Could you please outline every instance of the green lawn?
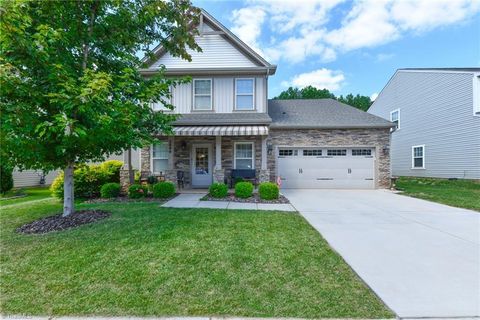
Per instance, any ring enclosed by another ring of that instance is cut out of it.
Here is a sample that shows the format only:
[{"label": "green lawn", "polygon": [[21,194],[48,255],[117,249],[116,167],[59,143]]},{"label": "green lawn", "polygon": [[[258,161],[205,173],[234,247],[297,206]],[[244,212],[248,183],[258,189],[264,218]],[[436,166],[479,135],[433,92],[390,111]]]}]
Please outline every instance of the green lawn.
[{"label": "green lawn", "polygon": [[17,192],[17,190],[12,190],[4,196],[0,197],[0,206],[4,206],[14,204],[37,200],[49,198],[51,197],[51,193],[48,187],[31,187],[27,188],[21,188],[21,194],[25,194],[27,196],[15,198],[10,199],[8,198],[14,196]]},{"label": "green lawn", "polygon": [[403,191],[404,194],[415,197],[445,204],[452,206],[476,210],[480,212],[480,182],[471,180],[453,180],[426,178],[401,177],[396,181],[397,189]]},{"label": "green lawn", "polygon": [[0,266],[2,273],[0,280],[1,313],[35,315],[93,315],[180,316],[219,315],[265,317],[301,317],[306,318],[337,317],[385,318],[394,316],[383,304],[357,277],[346,264],[302,217],[293,213],[199,209],[166,209],[152,203],[135,203],[82,205],[78,208],[93,207],[110,210],[113,216],[97,223],[62,232],[40,235],[21,235],[14,232],[15,227],[60,210],[62,206],[53,199],[3,208],[0,216],[1,246]]}]

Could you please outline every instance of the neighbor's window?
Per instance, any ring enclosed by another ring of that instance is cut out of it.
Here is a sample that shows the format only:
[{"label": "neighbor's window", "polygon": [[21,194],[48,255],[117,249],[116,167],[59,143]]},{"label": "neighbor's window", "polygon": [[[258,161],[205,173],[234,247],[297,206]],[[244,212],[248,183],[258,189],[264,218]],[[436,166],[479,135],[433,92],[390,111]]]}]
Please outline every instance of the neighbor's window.
[{"label": "neighbor's window", "polygon": [[426,146],[423,145],[419,146],[413,146],[412,149],[412,168],[423,169],[425,168],[425,147]]},{"label": "neighbor's window", "polygon": [[236,79],[235,84],[235,95],[236,93],[235,102],[236,110],[254,110],[254,79]]},{"label": "neighbor's window", "polygon": [[234,162],[234,169],[254,169],[254,146],[253,142],[240,142],[235,144],[234,153],[235,157]]},{"label": "neighbor's window", "polygon": [[371,156],[371,149],[352,149],[352,156]]},{"label": "neighbor's window", "polygon": [[212,79],[193,79],[194,106],[194,110],[212,110]]},{"label": "neighbor's window", "polygon": [[303,156],[321,156],[322,154],[322,150],[320,149],[306,149],[304,150],[303,151]]},{"label": "neighbor's window", "polygon": [[347,150],[345,149],[330,149],[328,150],[327,151],[327,155],[330,156],[346,156]]},{"label": "neighbor's window", "polygon": [[390,121],[394,123],[396,126],[397,131],[399,128],[400,130],[400,109],[399,109],[392,111],[390,114]]},{"label": "neighbor's window", "polygon": [[165,172],[168,168],[168,160],[169,152],[168,143],[164,142],[166,143],[154,144],[152,147],[152,169],[154,173],[156,173]]}]

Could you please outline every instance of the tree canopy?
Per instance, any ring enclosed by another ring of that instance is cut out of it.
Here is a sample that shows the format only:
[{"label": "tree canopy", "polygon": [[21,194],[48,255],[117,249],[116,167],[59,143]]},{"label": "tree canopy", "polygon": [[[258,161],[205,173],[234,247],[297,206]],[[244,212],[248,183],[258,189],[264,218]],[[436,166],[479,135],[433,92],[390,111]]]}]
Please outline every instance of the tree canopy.
[{"label": "tree canopy", "polygon": [[196,29],[192,28],[199,20],[199,10],[185,0],[162,1],[152,0],[84,0],[80,1],[1,1],[0,47],[2,54],[0,58],[0,91],[2,162],[7,162],[22,169],[36,169],[51,170],[59,168],[72,169],[75,163],[103,160],[105,156],[132,147],[140,147],[153,139],[152,133],[170,132],[173,116],[151,110],[151,103],[162,103],[169,108],[174,108],[168,102],[170,87],[187,80],[183,79],[166,79],[162,71],[146,80],[137,69],[142,65],[138,55],[152,56],[152,48],[159,44],[174,56],[190,59],[187,49],[201,50],[194,40]]},{"label": "tree canopy", "polygon": [[328,98],[335,99],[341,102],[357,108],[364,111],[368,110],[372,103],[370,97],[366,96],[349,94],[345,96],[341,95],[338,97],[336,96],[327,89],[319,89],[312,86],[308,86],[303,88],[296,88],[290,87],[282,92],[276,97],[273,99],[323,99]]}]

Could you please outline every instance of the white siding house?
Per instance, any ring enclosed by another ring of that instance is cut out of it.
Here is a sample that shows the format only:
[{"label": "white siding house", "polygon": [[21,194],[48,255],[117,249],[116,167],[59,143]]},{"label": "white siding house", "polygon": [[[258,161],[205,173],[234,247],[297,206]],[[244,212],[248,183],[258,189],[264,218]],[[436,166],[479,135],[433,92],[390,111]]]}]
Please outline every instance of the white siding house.
[{"label": "white siding house", "polygon": [[368,112],[396,123],[398,128],[392,133],[391,150],[391,156],[392,176],[409,176],[451,178],[480,179],[480,68],[446,68],[444,69],[401,69],[396,72],[374,102]]}]

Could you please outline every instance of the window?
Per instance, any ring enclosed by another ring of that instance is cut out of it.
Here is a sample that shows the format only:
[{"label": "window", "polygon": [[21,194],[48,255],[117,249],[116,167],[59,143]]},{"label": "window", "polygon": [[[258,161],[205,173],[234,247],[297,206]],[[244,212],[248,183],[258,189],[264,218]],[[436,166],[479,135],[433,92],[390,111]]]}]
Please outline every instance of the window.
[{"label": "window", "polygon": [[399,128],[400,130],[400,109],[393,110],[395,111],[390,112],[390,121],[394,123],[396,126],[397,131]]},{"label": "window", "polygon": [[330,156],[346,156],[346,149],[331,149],[327,150],[327,155]]},{"label": "window", "polygon": [[412,168],[415,169],[424,169],[425,167],[425,148],[424,144],[419,146],[413,146],[412,149]]},{"label": "window", "polygon": [[172,104],[172,95],[173,89],[170,85],[169,90],[169,96],[165,97],[164,97],[163,101],[156,102],[151,104],[152,109],[155,111],[171,112],[172,110],[166,107],[165,104]]},{"label": "window", "polygon": [[371,156],[371,149],[352,149],[352,156]]},{"label": "window", "polygon": [[212,110],[212,79],[194,79],[193,82],[194,99],[193,97],[194,110]]},{"label": "window", "polygon": [[164,142],[166,143],[154,144],[152,147],[152,171],[155,173],[165,172],[168,168],[168,164],[169,152],[168,143]]},{"label": "window", "polygon": [[303,150],[303,156],[321,156],[322,154],[322,150],[320,149],[310,149],[312,150],[307,149],[305,150]]},{"label": "window", "polygon": [[480,116],[480,75],[476,75],[473,79],[473,107],[474,115],[479,116]]},{"label": "window", "polygon": [[236,79],[235,84],[235,106],[236,110],[254,110],[254,79]]},{"label": "window", "polygon": [[234,158],[234,169],[254,169],[254,146],[253,142],[239,142],[235,143]]},{"label": "window", "polygon": [[279,156],[297,156],[298,154],[298,150],[288,149],[280,149],[279,152]]}]

